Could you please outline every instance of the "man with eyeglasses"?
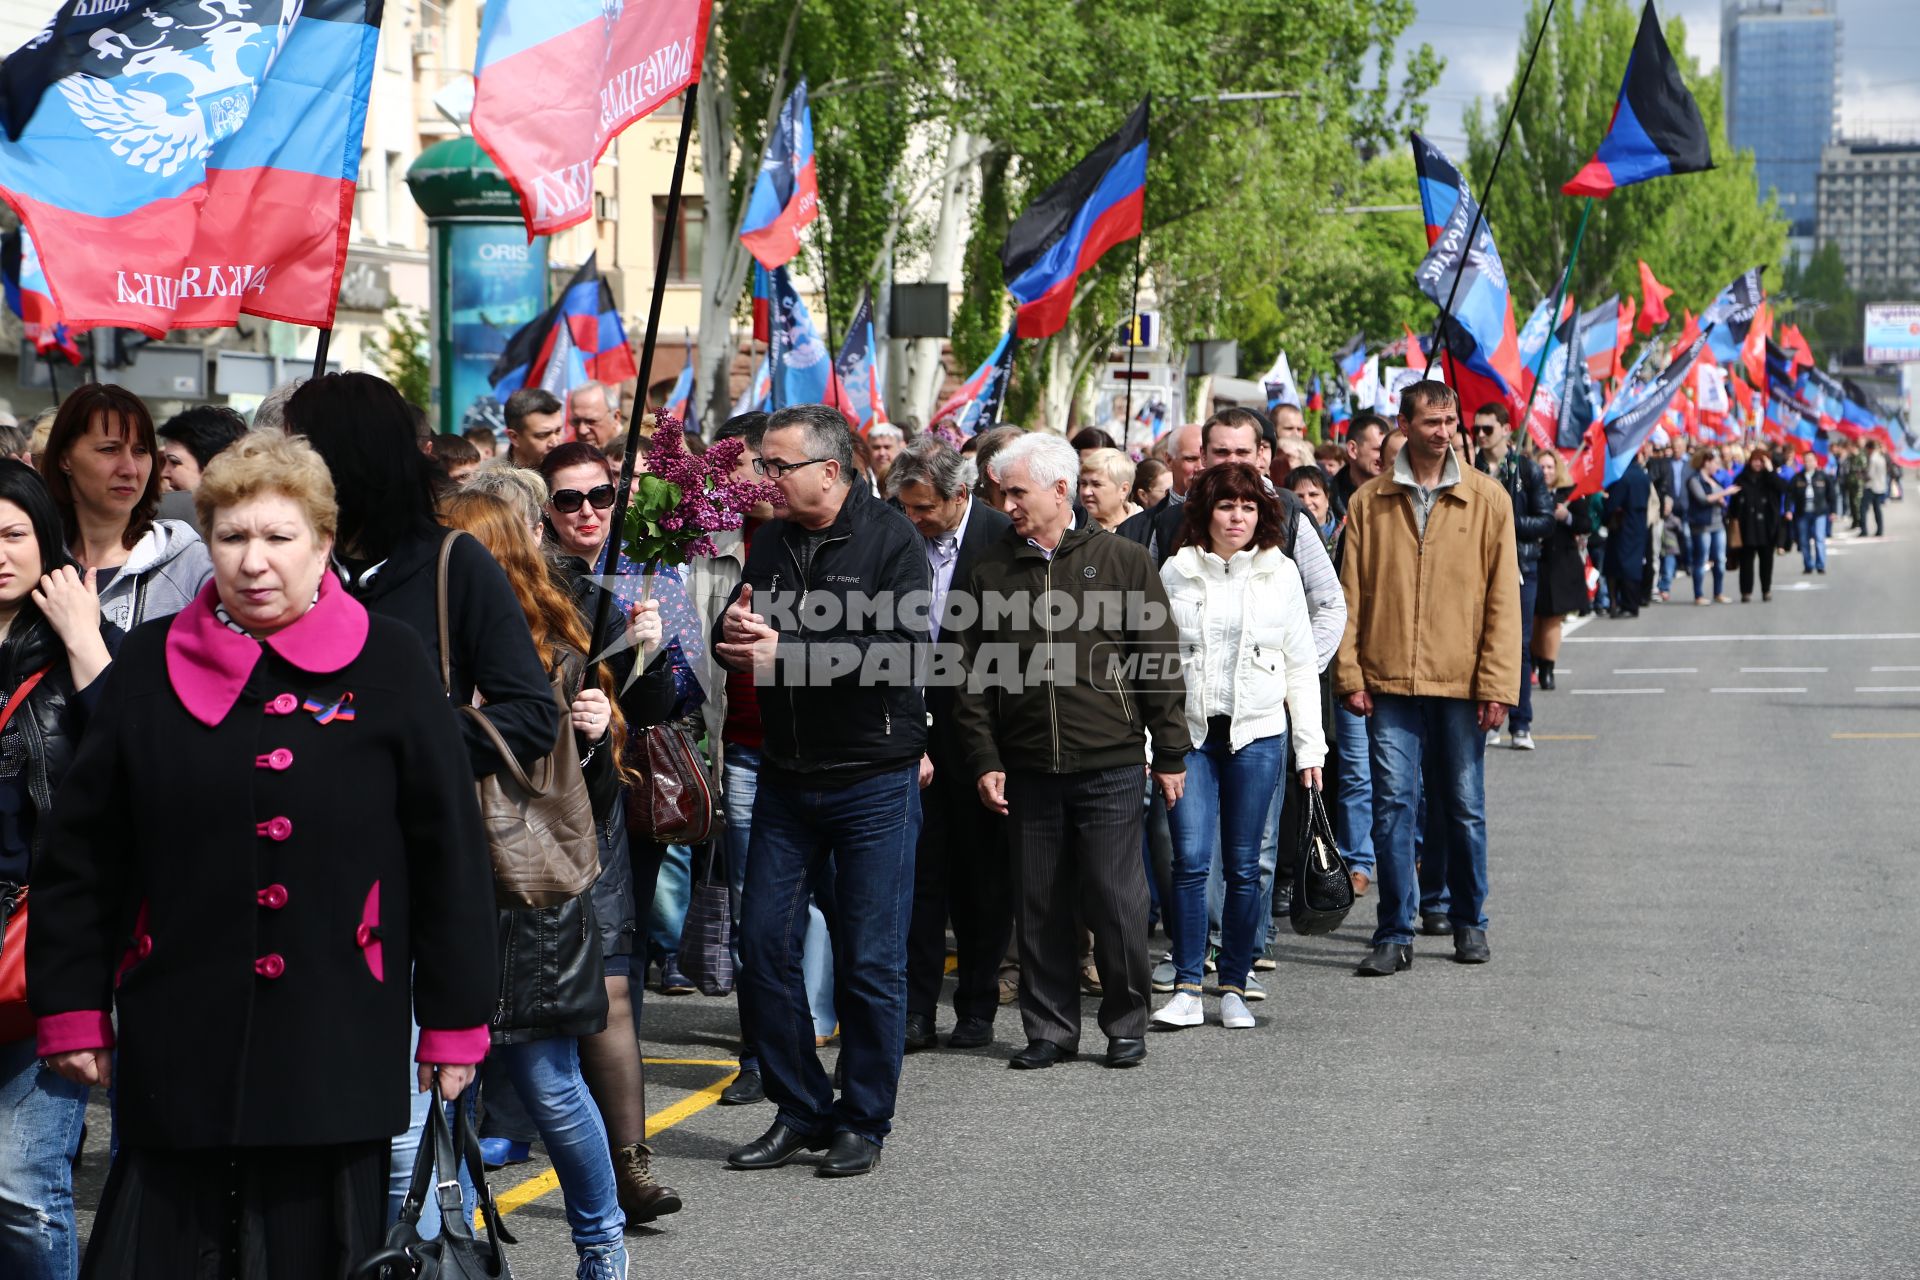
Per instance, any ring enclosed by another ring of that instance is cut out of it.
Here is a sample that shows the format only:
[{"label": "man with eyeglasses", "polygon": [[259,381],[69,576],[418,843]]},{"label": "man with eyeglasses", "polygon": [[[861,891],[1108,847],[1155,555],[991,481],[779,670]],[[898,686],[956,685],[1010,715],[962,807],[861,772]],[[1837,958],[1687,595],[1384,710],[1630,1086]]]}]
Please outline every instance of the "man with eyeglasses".
[{"label": "man with eyeglasses", "polygon": [[[906,1036],[906,958],[927,739],[926,705],[915,664],[916,647],[926,645],[932,577],[922,539],[908,518],[855,480],[851,429],[837,409],[817,404],[783,408],[769,419],[755,467],[780,487],[786,514],[761,526],[751,544],[740,585],[714,630],[715,652],[730,669],[754,673],[764,740],[741,909],[740,1013],[758,1051],[763,1085],[780,1113],[765,1135],[726,1157],[735,1169],[776,1169],[804,1151],[828,1151],[817,1174],[842,1178],[872,1171],[891,1126]],[[841,1022],[843,1087],[838,1098],[816,1052],[802,977],[801,946],[807,896],[821,893],[835,942],[835,1008]]]},{"label": "man with eyeglasses", "polygon": [[623,427],[617,401],[617,392],[598,381],[588,381],[573,388],[569,393],[567,422],[577,439],[593,445],[604,452],[610,452],[612,444],[622,436]]},{"label": "man with eyeglasses", "polygon": [[[1555,499],[1537,464],[1527,457],[1524,449],[1514,448],[1510,413],[1506,404],[1495,401],[1481,405],[1474,413],[1474,433],[1478,446],[1477,469],[1495,478],[1507,493],[1512,506],[1521,579],[1519,615],[1520,641],[1520,668],[1519,701],[1509,717],[1511,747],[1517,750],[1533,751],[1531,685],[1531,629],[1538,584],[1538,567],[1541,550],[1555,522]],[[1499,735],[1497,729],[1488,731],[1487,746],[1497,745]]]},{"label": "man with eyeglasses", "polygon": [[510,458],[515,466],[538,470],[547,454],[562,442],[565,423],[562,403],[552,392],[540,387],[523,387],[510,394],[504,407],[504,413]]}]

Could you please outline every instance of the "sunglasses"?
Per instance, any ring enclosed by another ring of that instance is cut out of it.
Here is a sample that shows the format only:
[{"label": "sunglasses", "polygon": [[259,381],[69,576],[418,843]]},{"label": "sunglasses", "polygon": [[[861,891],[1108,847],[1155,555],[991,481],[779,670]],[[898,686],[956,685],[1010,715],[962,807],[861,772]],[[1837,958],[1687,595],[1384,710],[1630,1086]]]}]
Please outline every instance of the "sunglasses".
[{"label": "sunglasses", "polygon": [[584,502],[598,511],[608,510],[615,502],[615,487],[607,483],[585,492],[573,489],[556,490],[550,497],[551,506],[560,513],[571,514],[579,511]]}]

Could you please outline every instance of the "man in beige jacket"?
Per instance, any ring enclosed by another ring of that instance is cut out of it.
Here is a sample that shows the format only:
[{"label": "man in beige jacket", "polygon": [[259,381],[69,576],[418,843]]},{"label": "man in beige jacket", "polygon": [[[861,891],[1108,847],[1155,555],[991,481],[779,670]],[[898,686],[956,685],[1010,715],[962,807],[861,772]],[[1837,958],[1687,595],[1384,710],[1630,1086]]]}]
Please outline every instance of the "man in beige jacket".
[{"label": "man in beige jacket", "polygon": [[1441,382],[1410,384],[1401,395],[1399,426],[1407,441],[1388,471],[1361,487],[1350,502],[1342,553],[1342,583],[1350,612],[1334,667],[1334,693],[1348,710],[1367,719],[1373,787],[1373,836],[1380,893],[1373,950],[1357,969],[1362,976],[1386,976],[1411,966],[1414,922],[1420,896],[1414,861],[1423,774],[1434,782],[1423,858],[1444,859],[1456,960],[1483,964],[1489,957],[1483,908],[1487,890],[1484,770],[1485,735],[1500,726],[1520,695],[1520,574],[1510,499],[1499,484],[1459,459],[1451,444],[1459,419],[1458,396]]}]

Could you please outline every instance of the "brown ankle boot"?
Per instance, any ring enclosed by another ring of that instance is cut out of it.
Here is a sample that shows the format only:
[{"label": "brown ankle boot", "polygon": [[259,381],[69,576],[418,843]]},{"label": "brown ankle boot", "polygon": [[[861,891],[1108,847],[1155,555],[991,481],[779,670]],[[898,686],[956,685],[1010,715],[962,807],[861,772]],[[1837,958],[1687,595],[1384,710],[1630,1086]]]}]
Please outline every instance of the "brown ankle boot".
[{"label": "brown ankle boot", "polygon": [[651,1149],[642,1142],[613,1150],[612,1155],[619,1203],[630,1225],[645,1224],[663,1216],[678,1212],[682,1207],[681,1198],[675,1190],[659,1185],[654,1179],[650,1163]]}]

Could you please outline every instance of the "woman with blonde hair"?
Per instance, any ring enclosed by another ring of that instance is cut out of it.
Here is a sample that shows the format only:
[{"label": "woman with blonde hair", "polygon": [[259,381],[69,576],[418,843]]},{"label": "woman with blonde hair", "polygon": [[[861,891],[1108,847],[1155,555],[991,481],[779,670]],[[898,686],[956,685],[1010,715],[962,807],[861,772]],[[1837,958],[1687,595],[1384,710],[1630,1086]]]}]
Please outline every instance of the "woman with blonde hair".
[{"label": "woman with blonde hair", "polygon": [[1531,651],[1539,689],[1549,692],[1555,688],[1555,667],[1561,644],[1564,618],[1585,608],[1588,599],[1582,543],[1591,530],[1591,503],[1571,500],[1574,482],[1563,458],[1554,449],[1540,449],[1535,456],[1554,498],[1553,526],[1541,549]]},{"label": "woman with blonde hair", "polygon": [[1081,454],[1078,495],[1091,520],[1110,532],[1126,519],[1141,510],[1129,497],[1133,484],[1135,464],[1118,448],[1095,448]]}]

